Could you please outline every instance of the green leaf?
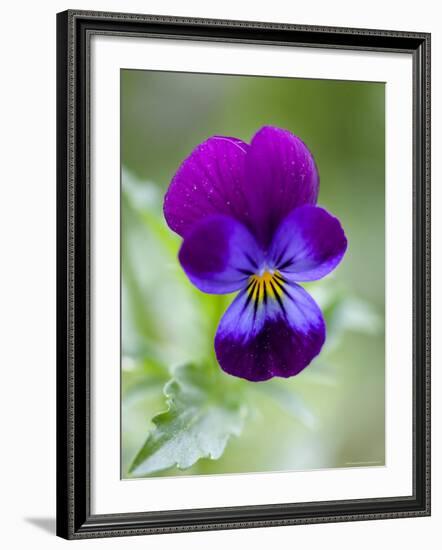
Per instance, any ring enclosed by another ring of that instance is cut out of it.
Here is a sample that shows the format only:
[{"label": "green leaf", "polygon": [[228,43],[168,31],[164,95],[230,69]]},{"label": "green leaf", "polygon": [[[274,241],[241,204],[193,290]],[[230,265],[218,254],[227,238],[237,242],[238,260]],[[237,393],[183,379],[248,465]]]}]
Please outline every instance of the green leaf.
[{"label": "green leaf", "polygon": [[313,429],[316,427],[316,418],[304,401],[292,388],[287,387],[287,384],[281,382],[276,380],[272,380],[253,386],[253,387],[274,400],[280,407],[302,423],[308,428]]},{"label": "green leaf", "polygon": [[163,216],[158,214],[162,211],[162,197],[158,190],[158,186],[151,182],[138,180],[125,168],[123,168],[122,177],[122,199],[131,212],[145,227],[156,239],[158,243],[162,245],[163,250],[175,257],[179,247],[180,239],[167,226]]},{"label": "green leaf", "polygon": [[350,297],[341,301],[336,308],[334,312],[334,321],[342,331],[346,330],[370,334],[377,334],[382,327],[382,320],[380,316],[370,304],[360,299]]},{"label": "green leaf", "polygon": [[320,354],[322,359],[339,347],[345,334],[351,331],[371,335],[375,335],[379,333],[383,325],[383,321],[382,317],[375,307],[370,303],[353,295],[340,286],[335,284],[332,275],[318,284],[315,282],[304,285],[309,292],[320,306],[326,321],[327,329],[327,334],[326,345]]},{"label": "green leaf", "polygon": [[336,372],[336,367],[330,362],[325,362],[322,360],[315,360],[310,367],[307,368],[303,371],[302,376],[303,381],[309,383],[315,383],[321,385],[325,385],[330,387],[334,387],[337,385]]},{"label": "green leaf", "polygon": [[230,436],[240,434],[243,427],[246,409],[242,402],[242,394],[234,391],[235,386],[230,387],[223,383],[222,375],[212,374],[191,363],[177,368],[172,379],[166,385],[164,390],[167,400],[168,409],[153,418],[154,428],[150,433],[144,445],[135,458],[129,471],[134,476],[149,475],[175,466],[181,469],[189,468],[202,458],[218,459],[223,453]]},{"label": "green leaf", "polygon": [[122,392],[122,397],[126,406],[134,400],[142,399],[148,395],[155,393],[161,396],[161,390],[165,383],[170,377],[170,373],[167,367],[152,358],[135,359],[123,355],[122,360],[121,378]]}]

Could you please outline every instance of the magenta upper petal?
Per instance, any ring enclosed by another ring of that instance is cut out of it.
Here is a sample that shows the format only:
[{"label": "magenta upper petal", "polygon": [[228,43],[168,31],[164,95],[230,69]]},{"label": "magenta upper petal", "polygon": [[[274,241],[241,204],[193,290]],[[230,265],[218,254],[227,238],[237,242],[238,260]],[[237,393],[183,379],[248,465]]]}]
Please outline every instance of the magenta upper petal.
[{"label": "magenta upper petal", "polygon": [[185,238],[179,253],[179,260],[188,277],[195,286],[204,292],[218,294],[233,292],[242,288],[252,274],[258,270],[263,261],[263,255],[254,238],[245,226],[231,217],[219,215],[214,215],[205,218],[192,226]]},{"label": "magenta upper petal", "polygon": [[239,220],[243,220],[247,217],[248,199],[244,196],[243,191],[245,172],[245,160],[249,145],[236,138],[216,136],[209,139],[194,149],[188,158],[184,160],[170,184],[164,200],[164,214],[169,227],[178,234],[184,237],[192,226],[209,215],[218,214],[229,215]]},{"label": "magenta upper petal", "polygon": [[269,253],[269,262],[273,268],[292,281],[305,282],[320,279],[332,271],[341,262],[347,247],[347,239],[338,219],[328,213],[325,209],[315,206],[304,206],[295,209],[284,219],[275,233]]},{"label": "magenta upper petal", "polygon": [[250,288],[242,291],[232,303],[220,321],[215,340],[215,348],[217,359],[222,369],[229,374],[252,381],[263,381],[275,376],[284,377],[294,376],[303,370],[320,351],[325,340],[325,324],[319,307],[306,291],[295,283],[280,283],[283,288],[278,299],[267,296],[267,300],[255,300]]},{"label": "magenta upper petal", "polygon": [[316,205],[319,189],[319,175],[312,155],[306,145],[296,136],[286,130],[273,127],[263,127],[252,139],[246,162],[247,163],[244,195],[249,199],[250,213],[250,227],[260,243],[265,246],[269,245],[278,226],[290,211],[297,207],[307,204]]}]

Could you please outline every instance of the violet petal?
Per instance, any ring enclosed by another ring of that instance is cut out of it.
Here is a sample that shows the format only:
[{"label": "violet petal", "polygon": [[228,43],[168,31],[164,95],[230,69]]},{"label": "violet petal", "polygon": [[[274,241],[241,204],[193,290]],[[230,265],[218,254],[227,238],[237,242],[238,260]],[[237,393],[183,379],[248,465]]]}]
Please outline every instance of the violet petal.
[{"label": "violet petal", "polygon": [[225,313],[220,322],[215,339],[215,350],[218,361],[223,370],[232,375],[252,381],[263,381],[275,376],[288,377],[298,374],[318,355],[325,340],[325,323],[320,309],[308,293],[297,284],[287,283],[277,289],[278,298],[272,296],[262,297],[260,291],[254,296],[250,289],[243,290],[236,298]]},{"label": "violet petal", "polygon": [[320,279],[332,271],[341,262],[347,247],[347,240],[339,220],[324,209],[319,207],[307,205],[293,210],[280,225],[274,236],[269,254],[269,263],[287,278],[292,281],[305,282]]},{"label": "violet petal", "polygon": [[250,212],[250,227],[258,240],[263,246],[269,245],[275,231],[281,222],[292,209],[307,204],[316,204],[319,188],[319,175],[312,155],[306,145],[296,136],[286,130],[267,126],[258,131],[252,139],[246,162],[246,175],[244,193],[249,198]]},{"label": "violet petal", "polygon": [[164,200],[164,214],[169,227],[178,234],[184,237],[192,226],[209,215],[218,214],[229,215],[242,221],[247,210],[247,200],[242,193],[246,156],[249,145],[236,138],[215,136],[196,147],[189,157],[184,160],[171,182]]},{"label": "violet petal", "polygon": [[257,270],[263,262],[262,253],[254,238],[245,226],[231,217],[219,215],[214,215],[205,218],[194,225],[186,235],[179,253],[179,260],[185,272],[193,284],[203,292],[217,294],[229,293],[244,288],[249,277]]}]

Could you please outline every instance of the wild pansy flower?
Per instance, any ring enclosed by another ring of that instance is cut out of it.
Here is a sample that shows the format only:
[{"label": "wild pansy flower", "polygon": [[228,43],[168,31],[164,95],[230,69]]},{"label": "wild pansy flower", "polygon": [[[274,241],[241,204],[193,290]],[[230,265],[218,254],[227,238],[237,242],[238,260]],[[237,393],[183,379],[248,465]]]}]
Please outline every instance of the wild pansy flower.
[{"label": "wild pansy flower", "polygon": [[215,295],[240,291],[221,319],[215,338],[215,350],[218,362],[225,372],[252,381],[263,381],[275,376],[288,377],[298,374],[318,355],[325,340],[325,323],[320,309],[313,299],[298,283],[320,279],[332,271],[341,261],[347,246],[346,237],[338,219],[316,205],[319,188],[319,177],[313,157],[303,142],[289,131],[273,127],[263,127],[254,136],[250,145],[233,137],[214,136],[197,147],[181,165],[171,182],[164,201],[164,214],[169,227],[184,238],[179,254],[180,263],[191,282],[203,292]]}]

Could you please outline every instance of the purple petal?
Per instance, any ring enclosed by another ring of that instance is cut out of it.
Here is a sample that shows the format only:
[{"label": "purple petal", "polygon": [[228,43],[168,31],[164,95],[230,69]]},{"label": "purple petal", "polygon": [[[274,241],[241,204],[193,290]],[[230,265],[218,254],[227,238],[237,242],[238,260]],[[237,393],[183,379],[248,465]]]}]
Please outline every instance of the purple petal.
[{"label": "purple petal", "polygon": [[249,146],[237,138],[216,136],[209,139],[197,147],[181,165],[171,182],[164,201],[164,212],[165,218],[170,228],[183,237],[196,222],[200,221],[209,215],[218,214],[230,215],[240,220],[244,219],[244,214],[247,210],[247,200],[242,193],[245,168],[245,159]]},{"label": "purple petal", "polygon": [[258,290],[252,286],[240,293],[233,302],[222,318],[215,339],[215,350],[218,361],[223,370],[232,375],[252,381],[266,380],[275,376],[288,377],[298,374],[318,355],[325,340],[325,324],[320,309],[308,293],[299,286],[293,283],[278,281],[272,278],[273,291],[268,285],[262,284]]},{"label": "purple petal", "polygon": [[273,269],[278,271],[291,281],[310,281],[320,279],[329,273],[337,266],[344,256],[347,246],[347,240],[339,220],[331,215],[323,208],[312,206],[303,206],[292,211],[281,224],[275,234],[269,253],[269,262]]},{"label": "purple petal", "polygon": [[246,176],[244,193],[248,197],[250,205],[250,227],[260,243],[265,246],[269,245],[276,229],[289,212],[295,208],[307,204],[316,204],[319,188],[319,175],[312,155],[304,143],[289,131],[273,127],[265,127],[256,133],[252,140],[247,158]]},{"label": "purple petal", "polygon": [[220,215],[215,215],[207,217],[192,227],[185,237],[179,253],[179,260],[188,277],[195,286],[204,292],[218,294],[233,292],[246,286],[248,278],[257,270],[263,262],[263,256],[254,238],[244,225],[232,218]]}]

